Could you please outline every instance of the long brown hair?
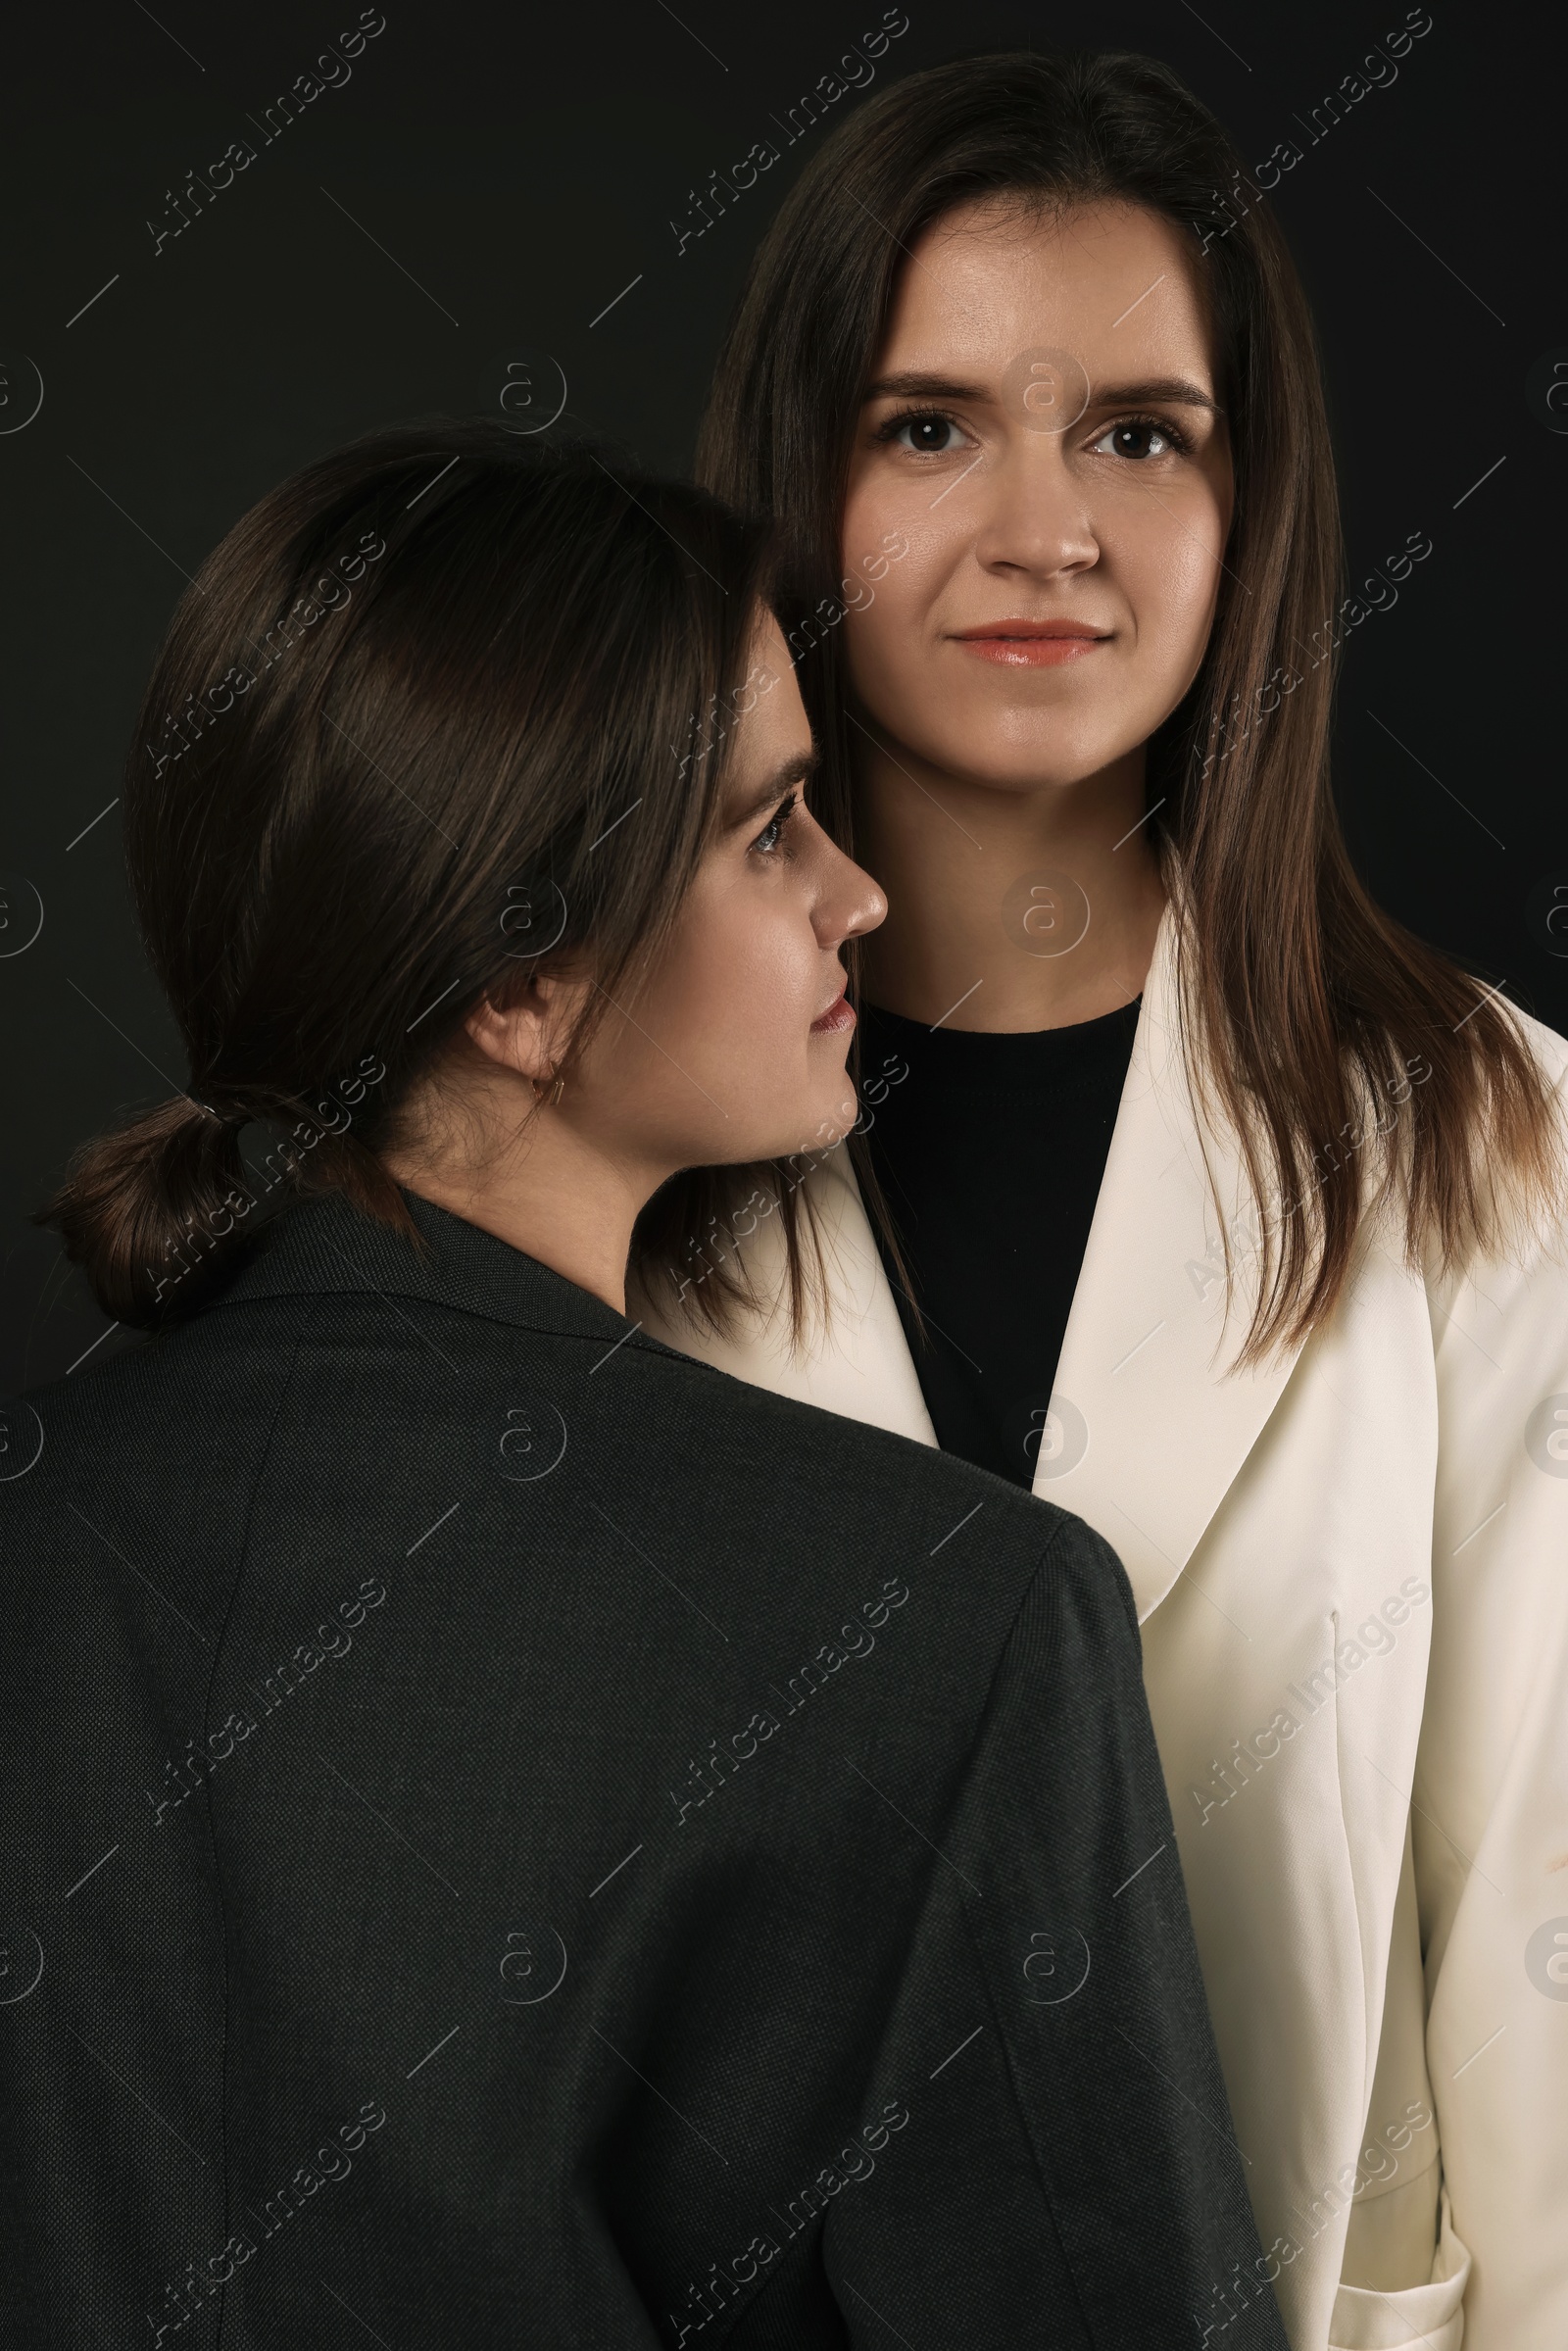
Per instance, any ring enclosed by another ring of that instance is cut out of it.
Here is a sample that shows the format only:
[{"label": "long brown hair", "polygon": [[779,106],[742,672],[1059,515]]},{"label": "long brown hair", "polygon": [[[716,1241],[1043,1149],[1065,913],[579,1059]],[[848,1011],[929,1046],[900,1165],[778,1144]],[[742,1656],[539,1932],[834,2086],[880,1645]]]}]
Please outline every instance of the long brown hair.
[{"label": "long brown hair", "polygon": [[[149,1327],[198,1301],[254,1213],[328,1188],[420,1243],[382,1151],[418,1150],[415,1094],[482,998],[503,1006],[548,959],[589,950],[596,992],[567,1051],[568,1063],[628,975],[666,939],[716,815],[756,621],[771,585],[766,535],[698,490],[630,474],[607,452],[523,442],[498,423],[441,418],[371,434],[310,465],[241,516],[181,597],[146,692],[123,780],[125,860],[145,946],[189,1053],[190,1088],[83,1147],[36,1221],[56,1225],[107,1314]],[[667,1185],[637,1231],[634,1261],[705,1232],[718,1176],[701,1171]],[[780,1202],[798,1298],[809,1274],[798,1188]],[[253,1179],[239,1148],[250,1123],[291,1131]]]},{"label": "long brown hair", "polygon": [[[1363,1210],[1361,1155],[1335,1151],[1376,1102],[1394,1102],[1376,1204],[1402,1184],[1406,1259],[1413,1267],[1435,1241],[1443,1269],[1501,1236],[1508,1186],[1520,1204],[1557,1206],[1564,1163],[1552,1092],[1511,1008],[1376,906],[1353,872],[1329,787],[1333,661],[1324,655],[1342,612],[1343,556],[1332,452],[1312,325],[1300,281],[1268,205],[1216,122],[1162,63],[1125,54],[976,56],[913,74],[868,102],[816,151],[764,237],[724,346],[699,448],[698,476],[726,499],[773,517],[802,587],[786,617],[824,764],[816,789],[819,813],[851,849],[854,813],[844,630],[820,622],[839,611],[839,533],[852,435],[882,338],[901,262],[926,227],[958,205],[993,197],[1052,208],[1117,199],[1162,214],[1182,228],[1210,305],[1236,470],[1236,514],[1210,644],[1194,687],[1150,745],[1148,792],[1162,867],[1177,897],[1180,1047],[1197,1102],[1232,1121],[1256,1201],[1284,1203],[1263,1221],[1258,1298],[1238,1363],[1303,1337],[1329,1315],[1348,1278]],[[873,1214],[893,1234],[858,1138],[858,1164]],[[1228,1294],[1234,1274],[1225,1209],[1216,1193]]]}]

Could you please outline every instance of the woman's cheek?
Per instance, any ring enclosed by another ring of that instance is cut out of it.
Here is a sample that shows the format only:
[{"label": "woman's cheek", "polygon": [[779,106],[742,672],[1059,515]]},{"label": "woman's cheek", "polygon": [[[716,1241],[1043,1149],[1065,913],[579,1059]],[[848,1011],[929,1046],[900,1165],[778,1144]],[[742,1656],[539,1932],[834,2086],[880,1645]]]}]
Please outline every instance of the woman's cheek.
[{"label": "woman's cheek", "polygon": [[1173,546],[1169,535],[1129,553],[1120,569],[1135,624],[1139,664],[1151,708],[1150,730],[1170,712],[1188,690],[1200,666],[1212,628],[1222,571],[1211,537],[1197,530]]},{"label": "woman's cheek", "polygon": [[[812,1002],[814,947],[808,918],[798,914],[790,867],[770,878],[776,886],[749,893],[731,907],[724,952],[711,971],[703,1034],[727,1040],[717,1051],[715,1066],[753,1070],[765,1093],[801,1075],[807,1032],[820,1005]],[[713,1021],[714,1006],[721,1007],[720,1019]]]},{"label": "woman's cheek", "polygon": [[[942,580],[953,567],[953,551],[921,506],[911,510],[906,499],[874,502],[867,498],[847,507],[841,536],[842,571],[848,572],[889,537],[906,549],[877,579],[873,596],[850,599],[842,620],[849,670],[858,691],[906,701],[919,686],[924,658],[927,619]],[[930,497],[929,483],[921,489],[926,506]]]},{"label": "woman's cheek", "polygon": [[876,718],[892,726],[918,695],[920,683],[918,659],[919,633],[918,612],[910,609],[908,597],[894,594],[889,580],[869,607],[848,612],[844,621],[846,660],[852,685]]}]

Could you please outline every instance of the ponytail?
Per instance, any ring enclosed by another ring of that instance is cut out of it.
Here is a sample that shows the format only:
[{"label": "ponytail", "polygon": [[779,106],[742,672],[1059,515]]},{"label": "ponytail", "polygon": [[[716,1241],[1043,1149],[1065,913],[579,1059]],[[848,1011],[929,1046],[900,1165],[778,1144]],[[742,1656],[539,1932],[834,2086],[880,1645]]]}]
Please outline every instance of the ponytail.
[{"label": "ponytail", "polygon": [[225,1200],[245,1184],[236,1126],[188,1096],[177,1096],[122,1127],[90,1141],[74,1155],[64,1184],[33,1220],[58,1227],[68,1260],[82,1267],[101,1308],[119,1323],[145,1328],[159,1320],[170,1293],[205,1247],[205,1238],[221,1223]]},{"label": "ponytail", "polygon": [[[400,1230],[418,1247],[419,1238],[397,1185],[376,1154],[347,1129],[350,1113],[333,1096],[323,1095],[310,1117],[303,1102],[254,1098],[226,1100],[216,1108],[182,1094],[78,1149],[63,1184],[32,1219],[59,1230],[68,1260],[82,1267],[100,1308],[120,1324],[148,1330],[198,1301],[212,1268],[231,1256],[253,1214],[281,1182],[295,1197],[326,1189],[346,1194],[360,1208]],[[266,1181],[253,1180],[238,1146],[242,1129],[258,1119],[294,1123],[291,1136],[266,1157]],[[367,1079],[352,1081],[357,1100],[364,1101]],[[344,1118],[341,1125],[326,1117],[328,1106]]]}]

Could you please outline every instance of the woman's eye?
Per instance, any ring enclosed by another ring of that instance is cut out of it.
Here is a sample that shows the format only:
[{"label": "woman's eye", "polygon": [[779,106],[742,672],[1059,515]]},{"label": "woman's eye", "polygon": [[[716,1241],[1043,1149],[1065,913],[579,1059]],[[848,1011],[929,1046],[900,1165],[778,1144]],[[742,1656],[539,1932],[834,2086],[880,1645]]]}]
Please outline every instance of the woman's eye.
[{"label": "woman's eye", "polygon": [[951,417],[933,413],[909,415],[893,418],[881,428],[879,437],[918,454],[951,454],[961,445],[961,430]]},{"label": "woman's eye", "polygon": [[1113,425],[1092,446],[1097,453],[1136,460],[1164,457],[1172,453],[1177,445],[1174,432],[1151,419],[1129,419]]},{"label": "woman's eye", "polygon": [[750,846],[765,855],[780,849],[784,829],[797,805],[795,796],[791,795]]}]

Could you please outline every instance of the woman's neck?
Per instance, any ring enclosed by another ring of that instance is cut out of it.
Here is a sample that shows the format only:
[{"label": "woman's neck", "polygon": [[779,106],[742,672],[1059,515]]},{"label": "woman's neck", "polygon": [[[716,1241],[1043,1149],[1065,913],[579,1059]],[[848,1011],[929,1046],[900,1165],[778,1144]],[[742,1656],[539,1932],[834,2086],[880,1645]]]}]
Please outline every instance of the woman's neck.
[{"label": "woman's neck", "polygon": [[[577,1130],[576,1119],[548,1104],[540,1108],[514,1150],[483,1154],[477,1164],[462,1148],[382,1154],[390,1173],[409,1189],[536,1259],[621,1314],[625,1312],[625,1282],[632,1231],[637,1215],[669,1170],[627,1165]],[[470,1104],[470,1120],[489,1109],[496,1133],[514,1132],[520,1114],[517,1091],[492,1085],[475,1088],[480,1102]]]},{"label": "woman's neck", "polygon": [[1075,785],[999,789],[932,767],[905,750],[861,737],[854,853],[886,890],[891,912],[861,950],[864,989],[870,1003],[920,1021],[995,1033],[1072,1025],[1114,1011],[1140,994],[1166,899],[1145,814],[1143,748]]}]

